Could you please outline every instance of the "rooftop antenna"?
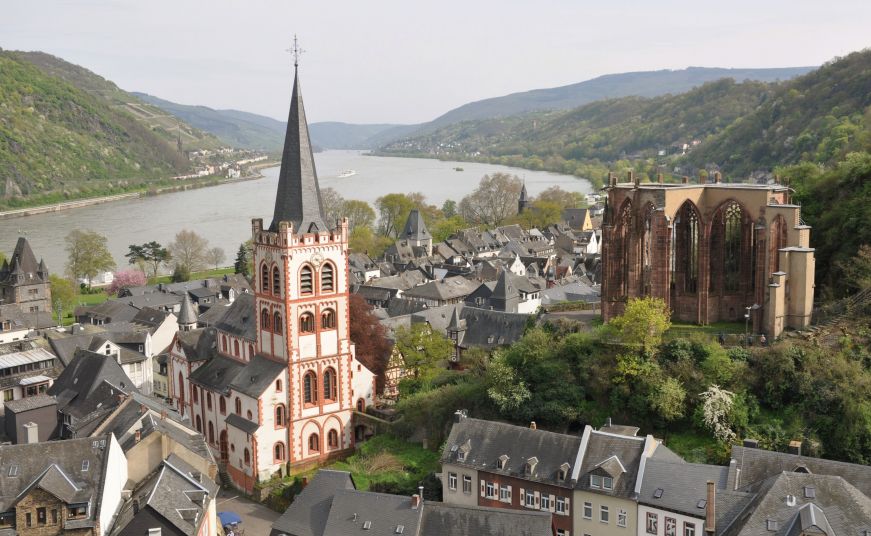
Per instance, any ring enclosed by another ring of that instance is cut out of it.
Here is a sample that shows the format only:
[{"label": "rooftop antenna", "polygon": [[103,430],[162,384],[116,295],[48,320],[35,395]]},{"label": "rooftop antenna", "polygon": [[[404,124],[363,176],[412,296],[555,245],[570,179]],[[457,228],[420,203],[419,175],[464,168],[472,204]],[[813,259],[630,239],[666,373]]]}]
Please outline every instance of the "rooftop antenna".
[{"label": "rooftop antenna", "polygon": [[298,39],[296,33],[294,36],[293,43],[292,47],[286,50],[288,52],[293,56],[294,60],[294,64],[295,70],[298,66],[299,58],[301,54],[307,52],[298,45]]}]

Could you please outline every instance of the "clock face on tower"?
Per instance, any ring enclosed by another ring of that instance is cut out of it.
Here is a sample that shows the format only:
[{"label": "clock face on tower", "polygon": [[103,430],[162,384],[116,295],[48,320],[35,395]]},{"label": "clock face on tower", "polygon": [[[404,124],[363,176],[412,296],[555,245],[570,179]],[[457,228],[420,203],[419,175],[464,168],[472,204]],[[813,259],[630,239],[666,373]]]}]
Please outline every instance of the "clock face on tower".
[{"label": "clock face on tower", "polygon": [[319,253],[315,253],[310,257],[310,262],[316,267],[318,267],[323,261],[323,256]]}]

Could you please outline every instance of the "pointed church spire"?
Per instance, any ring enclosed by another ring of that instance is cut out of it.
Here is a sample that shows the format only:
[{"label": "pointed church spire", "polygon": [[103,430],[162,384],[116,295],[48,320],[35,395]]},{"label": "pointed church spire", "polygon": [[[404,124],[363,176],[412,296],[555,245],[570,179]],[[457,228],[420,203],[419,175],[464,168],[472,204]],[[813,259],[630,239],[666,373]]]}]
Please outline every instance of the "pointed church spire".
[{"label": "pointed church spire", "polygon": [[280,221],[292,222],[297,233],[304,233],[330,230],[332,226],[326,224],[318,183],[308,127],[306,120],[297,68],[299,49],[294,41],[295,72],[290,109],[279,177],[277,195],[273,219],[270,230],[276,231]]},{"label": "pointed church spire", "polygon": [[525,184],[524,180],[522,187],[518,203],[518,213],[523,213],[526,208],[527,208],[529,203],[527,190]]}]

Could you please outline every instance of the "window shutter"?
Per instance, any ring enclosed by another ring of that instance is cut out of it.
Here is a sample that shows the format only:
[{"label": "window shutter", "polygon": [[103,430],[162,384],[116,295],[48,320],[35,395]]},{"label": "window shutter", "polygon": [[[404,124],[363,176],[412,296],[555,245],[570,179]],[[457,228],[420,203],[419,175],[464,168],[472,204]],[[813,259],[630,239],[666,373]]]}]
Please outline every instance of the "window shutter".
[{"label": "window shutter", "polygon": [[524,488],[519,488],[520,505],[525,507],[525,492]]},{"label": "window shutter", "polygon": [[554,511],[555,513],[555,496],[552,494],[550,494],[549,499],[549,511],[553,513]]},{"label": "window shutter", "polygon": [[535,507],[539,507],[540,503],[540,494],[537,490],[534,494]]},{"label": "window shutter", "polygon": [[570,499],[571,498],[567,497],[565,499],[565,507],[566,515],[571,515],[571,510]]},{"label": "window shutter", "polygon": [[509,485],[507,489],[508,493],[508,500],[511,501],[512,499],[512,486]]},{"label": "window shutter", "polygon": [[484,480],[481,480],[480,483],[480,495],[481,497],[485,497],[486,489],[486,485]]}]

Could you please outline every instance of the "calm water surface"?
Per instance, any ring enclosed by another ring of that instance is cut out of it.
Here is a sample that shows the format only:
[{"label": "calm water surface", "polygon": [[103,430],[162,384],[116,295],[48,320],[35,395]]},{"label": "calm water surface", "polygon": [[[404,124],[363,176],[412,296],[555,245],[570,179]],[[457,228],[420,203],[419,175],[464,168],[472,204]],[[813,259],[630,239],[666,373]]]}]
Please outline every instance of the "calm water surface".
[{"label": "calm water surface", "polygon": [[[110,251],[121,268],[126,264],[125,254],[130,244],[156,240],[164,245],[170,242],[178,230],[192,229],[226,251],[228,264],[232,263],[239,244],[251,237],[251,218],[261,217],[269,225],[275,200],[278,171],[277,167],[264,170],[265,178],[145,198],[128,200],[57,212],[0,221],[0,250],[10,256],[20,233],[27,236],[37,257],[44,257],[50,272],[62,273],[66,260],[64,237],[74,228],[95,230],[107,237]],[[525,179],[528,191],[533,196],[554,184],[566,190],[590,193],[592,188],[588,181],[570,176],[486,164],[447,162],[434,160],[366,156],[356,151],[327,151],[315,155],[320,185],[336,189],[344,198],[363,200],[373,205],[378,197],[388,193],[422,192],[429,203],[440,206],[447,199],[459,200],[474,189],[484,173],[509,172]],[[336,176],[345,169],[357,170],[355,176],[340,179]]]}]

